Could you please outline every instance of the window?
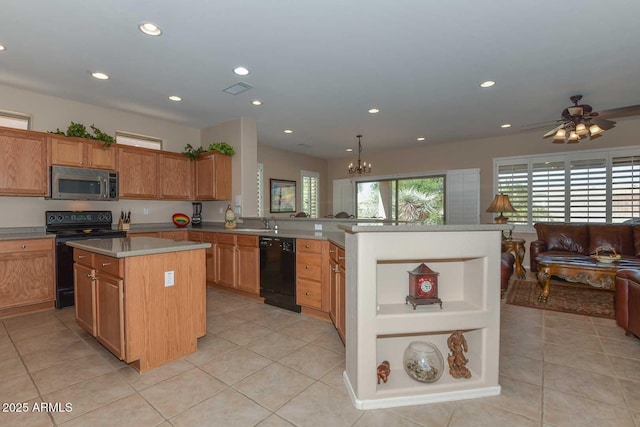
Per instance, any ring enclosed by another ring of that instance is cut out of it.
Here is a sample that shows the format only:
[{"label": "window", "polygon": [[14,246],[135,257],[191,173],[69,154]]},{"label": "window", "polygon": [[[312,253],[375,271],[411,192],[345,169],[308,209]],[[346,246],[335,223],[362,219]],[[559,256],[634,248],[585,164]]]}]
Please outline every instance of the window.
[{"label": "window", "polygon": [[445,216],[444,207],[445,176],[441,175],[431,176],[399,178],[370,181],[360,181],[356,183],[356,218],[375,218],[405,221],[418,221],[430,224],[443,224]]},{"label": "window", "polygon": [[592,150],[576,153],[565,153],[553,155],[494,159],[497,191],[508,194],[511,202],[516,211],[508,215],[512,224],[532,225],[538,222],[574,222],[619,223],[640,216],[640,146],[631,149]]},{"label": "window", "polygon": [[257,187],[257,216],[263,217],[264,213],[264,172],[262,163],[257,163],[257,174],[256,179],[257,179],[256,183]]},{"label": "window", "polygon": [[133,146],[160,150],[162,149],[162,139],[160,138],[129,133],[118,131],[116,131],[116,142],[120,144]]},{"label": "window", "polygon": [[31,125],[31,117],[25,114],[0,110],[0,126],[13,128],[26,130],[30,129]]},{"label": "window", "polygon": [[319,216],[319,172],[301,171],[301,180],[302,184],[301,193],[302,198],[301,207],[301,211],[306,213],[309,217],[316,218]]}]

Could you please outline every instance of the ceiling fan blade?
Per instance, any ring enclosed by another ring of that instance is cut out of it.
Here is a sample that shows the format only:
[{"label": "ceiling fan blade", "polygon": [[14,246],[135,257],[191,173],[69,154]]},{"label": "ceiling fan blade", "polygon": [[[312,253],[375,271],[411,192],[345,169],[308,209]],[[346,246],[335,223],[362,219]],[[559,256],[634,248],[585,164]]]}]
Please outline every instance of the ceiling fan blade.
[{"label": "ceiling fan blade", "polygon": [[597,117],[603,119],[614,118],[627,117],[631,116],[640,115],[640,105],[633,105],[629,106],[600,111],[597,113]]},{"label": "ceiling fan blade", "polygon": [[555,134],[556,134],[556,132],[564,127],[564,123],[562,124],[561,124],[555,128],[547,132],[543,135],[543,138],[546,138]]},{"label": "ceiling fan blade", "polygon": [[591,118],[591,122],[597,125],[604,130],[608,130],[611,129],[615,126],[616,122],[609,120],[603,119],[599,117]]}]

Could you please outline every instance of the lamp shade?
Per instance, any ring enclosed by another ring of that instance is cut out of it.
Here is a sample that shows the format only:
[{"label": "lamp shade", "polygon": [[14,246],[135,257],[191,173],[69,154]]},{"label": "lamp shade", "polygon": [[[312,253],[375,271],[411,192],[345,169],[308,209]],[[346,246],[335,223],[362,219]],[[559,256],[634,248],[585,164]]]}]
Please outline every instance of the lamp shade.
[{"label": "lamp shade", "polygon": [[508,218],[502,215],[503,212],[515,212],[515,210],[511,204],[509,200],[508,195],[504,194],[496,194],[492,202],[486,211],[492,213],[500,213],[500,215],[494,219],[497,224],[503,224],[507,222]]}]

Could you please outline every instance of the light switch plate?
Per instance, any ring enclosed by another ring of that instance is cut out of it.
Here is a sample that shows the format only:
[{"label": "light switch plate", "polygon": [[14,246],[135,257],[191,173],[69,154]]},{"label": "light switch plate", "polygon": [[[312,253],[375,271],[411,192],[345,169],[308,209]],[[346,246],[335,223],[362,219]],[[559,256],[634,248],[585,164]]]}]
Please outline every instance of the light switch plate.
[{"label": "light switch plate", "polygon": [[174,271],[166,271],[165,274],[165,287],[174,286]]},{"label": "light switch plate", "polygon": [[322,224],[315,224],[315,230],[318,231],[322,231]]}]

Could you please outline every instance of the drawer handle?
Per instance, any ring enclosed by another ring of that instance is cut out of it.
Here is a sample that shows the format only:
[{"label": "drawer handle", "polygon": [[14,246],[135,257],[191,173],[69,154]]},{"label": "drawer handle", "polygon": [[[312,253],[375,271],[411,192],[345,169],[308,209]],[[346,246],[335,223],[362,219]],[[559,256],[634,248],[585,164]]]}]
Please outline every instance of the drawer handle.
[{"label": "drawer handle", "polygon": [[345,260],[345,257],[341,256],[339,256],[338,259],[341,260]]},{"label": "drawer handle", "polygon": [[336,273],[340,273],[341,271],[340,267],[337,267],[332,270],[332,271]]},{"label": "drawer handle", "polygon": [[87,277],[93,281],[94,281],[98,278],[97,277],[92,275],[93,274],[87,274]]},{"label": "drawer handle", "polygon": [[309,296],[310,294],[307,290],[305,293],[306,296]]},{"label": "drawer handle", "polygon": [[83,255],[80,255],[76,258],[81,259],[83,259],[87,257]]},{"label": "drawer handle", "polygon": [[305,248],[309,248],[311,246],[309,244],[305,244],[304,246]]},{"label": "drawer handle", "polygon": [[109,262],[103,262],[102,265],[102,267],[104,267],[112,264]]},{"label": "drawer handle", "polygon": [[21,245],[22,250],[23,249],[26,249],[26,245]]},{"label": "drawer handle", "polygon": [[330,248],[329,253],[335,253],[336,251],[331,249]]},{"label": "drawer handle", "polygon": [[309,265],[306,265],[305,268],[306,269],[308,270],[310,268]]}]

